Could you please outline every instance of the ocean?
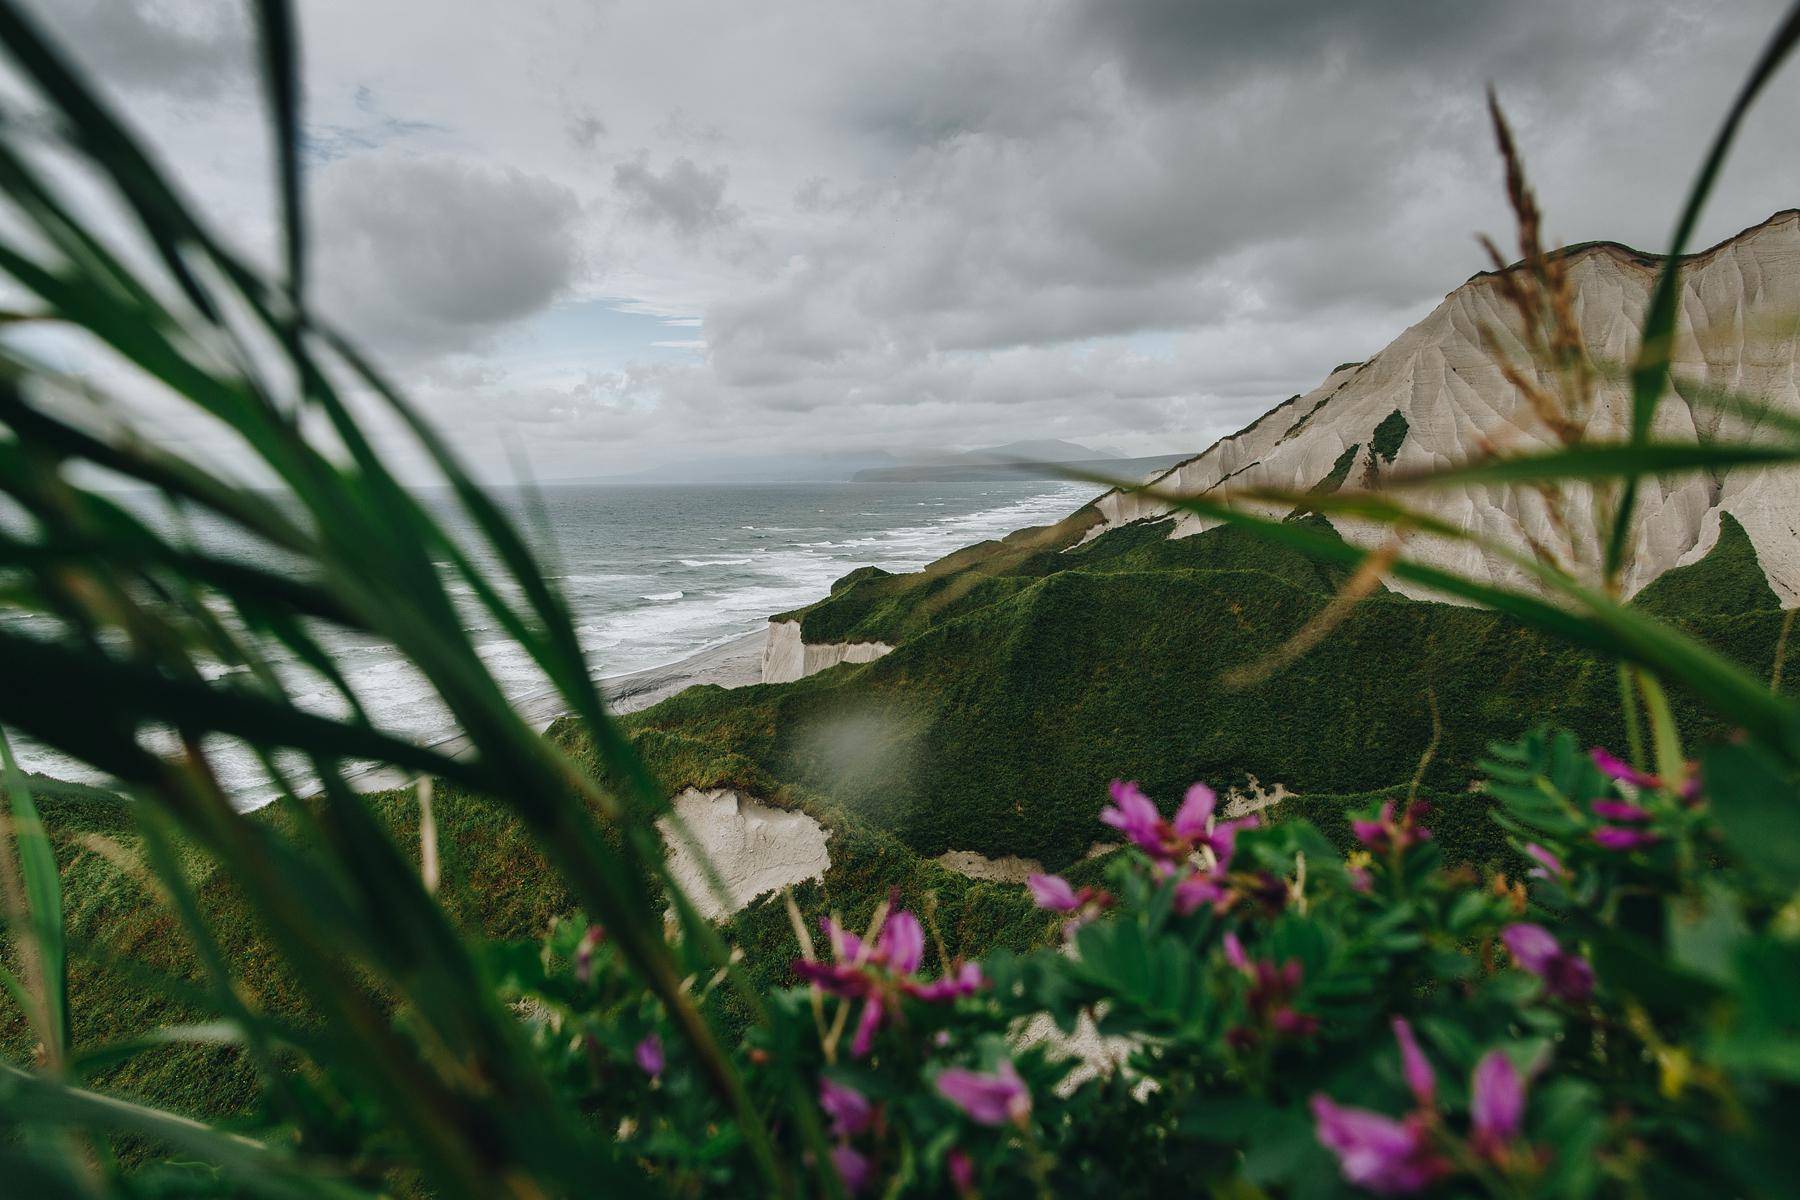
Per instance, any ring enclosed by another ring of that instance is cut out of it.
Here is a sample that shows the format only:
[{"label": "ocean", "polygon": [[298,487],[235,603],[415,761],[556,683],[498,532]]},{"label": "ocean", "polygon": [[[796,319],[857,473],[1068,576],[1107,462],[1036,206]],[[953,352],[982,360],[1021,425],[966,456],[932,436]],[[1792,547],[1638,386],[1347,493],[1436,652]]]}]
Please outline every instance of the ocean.
[{"label": "ocean", "polygon": [[[1090,485],[1021,481],[984,483],[815,483],[688,486],[540,485],[541,510],[522,489],[495,489],[495,496],[526,532],[569,601],[595,677],[608,678],[673,663],[760,630],[770,615],[822,598],[835,579],[862,565],[911,571],[959,547],[1065,517],[1096,492]],[[456,733],[426,685],[391,647],[373,640],[335,636],[332,647],[364,706],[382,727],[429,745]],[[496,678],[522,704],[545,692],[544,679],[498,629],[472,619],[470,630]],[[222,780],[242,804],[269,799],[266,774],[249,754],[229,744],[209,747]],[[18,750],[26,768],[63,779],[103,783],[89,769],[46,748],[22,740]],[[284,671],[303,706],[334,712],[341,703],[323,686],[296,671]],[[428,505],[449,512],[446,496],[424,492]],[[5,613],[0,621],[27,623],[35,619]]]}]

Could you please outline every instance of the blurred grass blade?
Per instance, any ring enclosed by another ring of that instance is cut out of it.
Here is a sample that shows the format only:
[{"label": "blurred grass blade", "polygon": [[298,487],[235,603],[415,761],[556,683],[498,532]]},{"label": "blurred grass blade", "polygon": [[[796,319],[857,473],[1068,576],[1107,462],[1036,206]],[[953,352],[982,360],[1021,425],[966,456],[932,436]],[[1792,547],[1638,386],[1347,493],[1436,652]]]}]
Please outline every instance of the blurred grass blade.
[{"label": "blurred grass blade", "polygon": [[[67,960],[61,880],[54,852],[35,805],[31,788],[17,763],[4,725],[0,725],[0,765],[10,802],[12,843],[16,848],[28,912],[27,929],[17,931],[18,936],[32,938],[37,980],[28,976],[22,982],[35,985],[41,994],[36,999],[43,1016],[46,1053],[53,1068],[61,1066],[69,1050]],[[0,838],[0,854],[11,852]],[[16,683],[27,676],[12,676]]]},{"label": "blurred grass blade", "polygon": [[272,138],[277,155],[288,290],[297,312],[303,307],[305,276],[305,235],[301,171],[300,86],[299,50],[291,7],[287,0],[256,0],[262,72],[272,126]]},{"label": "blurred grass blade", "polygon": [[0,1112],[29,1112],[35,1122],[76,1127],[102,1128],[146,1138],[213,1165],[235,1186],[233,1194],[283,1200],[372,1200],[371,1194],[346,1183],[297,1169],[291,1160],[250,1138],[214,1129],[198,1121],[171,1112],[47,1080],[0,1063]]},{"label": "blurred grass blade", "polygon": [[[1791,5],[1734,100],[1709,149],[1677,221],[1665,262],[1646,312],[1639,352],[1631,372],[1631,442],[1640,444],[1647,441],[1661,396],[1669,384],[1675,322],[1677,317],[1681,261],[1740,124],[1760,92],[1800,40],[1800,4]],[[1639,481],[1634,476],[1625,482],[1608,541],[1605,564],[1607,578],[1614,578],[1622,567],[1630,538]]]}]

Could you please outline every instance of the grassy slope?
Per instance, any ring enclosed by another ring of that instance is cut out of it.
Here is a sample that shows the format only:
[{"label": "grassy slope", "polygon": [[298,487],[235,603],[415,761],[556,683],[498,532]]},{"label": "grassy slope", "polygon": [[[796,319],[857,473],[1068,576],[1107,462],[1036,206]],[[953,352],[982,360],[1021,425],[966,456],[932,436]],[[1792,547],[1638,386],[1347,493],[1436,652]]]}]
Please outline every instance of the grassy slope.
[{"label": "grassy slope", "polygon": [[[1446,726],[1425,787],[1444,809],[1433,821],[1454,857],[1481,860],[1503,854],[1467,784],[1484,743],[1542,721],[1566,721],[1592,740],[1617,742],[1612,670],[1489,613],[1380,595],[1367,601],[1318,649],[1256,686],[1229,692],[1218,676],[1280,644],[1325,603],[1337,580],[1309,561],[1227,529],[1170,542],[1159,525],[1127,526],[1066,553],[1086,525],[1080,520],[974,549],[917,576],[859,572],[798,618],[805,627],[900,642],[897,651],[869,665],[840,667],[789,685],[693,689],[631,718],[641,749],[670,786],[732,784],[813,812],[834,826],[831,872],[796,893],[809,918],[834,909],[859,922],[890,889],[911,906],[934,904],[951,955],[1042,940],[1054,927],[1015,887],[978,883],[939,869],[928,857],[950,847],[1041,856],[1052,868],[1072,863],[1101,830],[1094,819],[1108,778],[1133,775],[1166,800],[1196,777],[1229,784],[1249,773],[1303,793],[1282,811],[1309,816],[1340,843],[1349,837],[1342,813],[1409,779],[1431,734],[1426,689],[1437,696]],[[64,789],[42,801],[65,867],[72,936],[92,952],[78,956],[70,981],[77,1044],[89,1047],[195,1016],[201,1009],[145,979],[148,972],[196,983],[202,978],[174,920],[114,864],[138,853],[130,805],[88,789]],[[504,938],[534,937],[569,906],[567,895],[511,821],[484,800],[451,791],[437,797],[447,906],[473,931]],[[1762,671],[1768,669],[1781,618],[1742,531],[1728,518],[1718,547],[1700,564],[1664,576],[1640,600]],[[169,1048],[142,1055],[103,1076],[105,1083],[191,1112],[240,1112],[255,1090],[236,1050]],[[252,997],[274,1012],[299,1012],[300,1003],[225,883],[196,861],[191,874],[204,911]],[[731,931],[764,983],[781,981],[793,945],[782,906],[765,900],[737,918]],[[417,844],[416,809],[405,791],[371,799],[401,844]],[[6,1010],[0,1044],[23,1053],[22,1022]],[[1685,720],[1696,735],[1715,733],[1684,703]],[[556,733],[578,756],[590,753],[570,729]],[[1099,876],[1101,861],[1075,864],[1077,879]],[[295,812],[277,805],[262,819],[291,823]]]},{"label": "grassy slope", "polygon": [[[840,667],[792,684],[731,692],[698,688],[637,716],[647,752],[671,783],[739,783],[759,792],[803,797],[828,821],[850,814],[929,856],[950,848],[1028,854],[1056,867],[1075,859],[1093,839],[1093,808],[1115,774],[1139,778],[1153,794],[1172,798],[1193,778],[1235,784],[1248,774],[1304,794],[1363,793],[1407,780],[1431,737],[1430,694],[1447,720],[1425,782],[1444,793],[1463,792],[1484,745],[1542,722],[1568,723],[1592,741],[1619,744],[1615,673],[1603,663],[1491,613],[1382,594],[1362,604],[1322,646],[1259,684],[1233,691],[1218,685],[1219,676],[1280,646],[1325,603],[1331,583],[1311,563],[1224,528],[1170,543],[1144,527],[1126,527],[1064,556],[1064,569],[994,572],[928,617],[901,613],[904,577],[858,584],[821,603],[825,623],[901,644],[871,665]],[[1715,553],[1646,594],[1646,606],[1686,613],[1680,623],[1763,673],[1769,668],[1781,617],[1740,528],[1730,521]],[[1685,701],[1681,710],[1696,737],[1718,733]],[[949,585],[926,576],[914,584],[932,605]]]}]

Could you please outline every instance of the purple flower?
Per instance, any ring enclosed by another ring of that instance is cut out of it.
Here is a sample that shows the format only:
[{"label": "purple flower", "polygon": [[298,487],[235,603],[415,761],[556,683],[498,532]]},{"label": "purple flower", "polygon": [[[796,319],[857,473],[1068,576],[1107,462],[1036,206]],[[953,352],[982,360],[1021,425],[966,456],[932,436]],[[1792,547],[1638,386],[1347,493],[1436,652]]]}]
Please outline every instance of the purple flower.
[{"label": "purple flower", "polygon": [[827,963],[807,959],[795,960],[793,969],[802,979],[848,1000],[863,999],[851,1046],[853,1056],[862,1057],[872,1048],[873,1037],[895,1012],[904,994],[929,1002],[951,999],[976,991],[986,982],[975,964],[964,964],[956,973],[926,984],[913,978],[922,960],[925,935],[916,917],[903,909],[889,913],[872,951],[867,944],[828,919],[822,923],[838,961]]},{"label": "purple flower", "polygon": [[1448,1172],[1448,1164],[1430,1149],[1425,1123],[1415,1116],[1401,1121],[1367,1110],[1339,1107],[1323,1094],[1313,1095],[1311,1102],[1319,1142],[1336,1156],[1345,1181],[1380,1195],[1406,1195],[1424,1190]]},{"label": "purple flower", "polygon": [[1599,845],[1608,850],[1628,852],[1653,844],[1659,840],[1659,835],[1653,831],[1612,826],[1602,826],[1593,831],[1592,838]]},{"label": "purple flower", "polygon": [[1414,801],[1396,818],[1395,803],[1390,800],[1382,804],[1375,819],[1351,818],[1351,826],[1354,836],[1365,846],[1377,853],[1402,851],[1431,838],[1430,831],[1416,823],[1432,809],[1428,801]]},{"label": "purple flower", "polygon": [[1395,1017],[1392,1022],[1392,1028],[1401,1052],[1403,1075],[1420,1108],[1429,1110],[1435,1107],[1436,1095],[1436,1080],[1434,1070],[1424,1055],[1408,1022],[1403,1018]]},{"label": "purple flower", "polygon": [[1478,1152],[1490,1157],[1497,1155],[1517,1139],[1521,1132],[1525,1095],[1524,1083],[1510,1060],[1502,1050],[1489,1050],[1477,1064],[1471,1079],[1471,1122],[1472,1142]]},{"label": "purple flower", "polygon": [[1110,786],[1113,806],[1102,809],[1100,816],[1102,822],[1124,833],[1129,840],[1149,853],[1161,856],[1163,849],[1161,833],[1162,820],[1155,806],[1134,782],[1114,780]]},{"label": "purple flower", "polygon": [[909,995],[928,1002],[939,1002],[971,995],[985,986],[986,980],[978,964],[965,961],[955,972],[928,983],[909,983],[902,985]]},{"label": "purple flower", "polygon": [[1607,799],[1596,799],[1590,802],[1590,807],[1595,815],[1605,820],[1635,823],[1646,823],[1652,820],[1652,814],[1639,805],[1623,801]]},{"label": "purple flower", "polygon": [[665,1067],[665,1058],[663,1048],[658,1035],[652,1032],[639,1042],[634,1049],[634,1057],[637,1064],[643,1072],[653,1080],[659,1077]]},{"label": "purple flower", "polygon": [[866,1190],[872,1180],[873,1170],[867,1157],[847,1144],[839,1144],[829,1153],[832,1163],[848,1192],[858,1194]]},{"label": "purple flower", "polygon": [[1502,929],[1502,940],[1518,966],[1542,979],[1551,994],[1572,1003],[1583,1003],[1592,995],[1594,982],[1592,966],[1580,955],[1564,950],[1550,932],[1539,924],[1515,923]]},{"label": "purple flower", "polygon": [[1027,877],[1026,882],[1036,905],[1040,908],[1063,913],[1072,913],[1079,909],[1081,903],[1071,885],[1059,875],[1032,874]]},{"label": "purple flower", "polygon": [[832,950],[833,956],[841,962],[853,962],[864,957],[863,941],[855,934],[845,929],[830,917],[821,918],[820,925]]},{"label": "purple flower", "polygon": [[1031,1100],[1025,1085],[1009,1061],[1002,1061],[996,1072],[984,1074],[960,1068],[947,1068],[938,1074],[935,1085],[938,1093],[979,1124],[994,1126],[1010,1123],[1023,1126],[1031,1111]]},{"label": "purple flower", "polygon": [[1590,758],[1602,773],[1615,780],[1643,789],[1659,789],[1662,785],[1657,777],[1638,770],[1601,747],[1595,747],[1590,750]]},{"label": "purple flower", "polygon": [[967,1153],[958,1146],[950,1150],[946,1156],[946,1164],[948,1175],[959,1196],[968,1196],[973,1194],[975,1186],[975,1169],[973,1161]]},{"label": "purple flower", "polygon": [[887,917],[878,940],[877,957],[890,970],[901,975],[910,975],[916,972],[923,958],[924,944],[924,933],[918,918],[908,911],[898,909]]},{"label": "purple flower", "polygon": [[1527,872],[1531,877],[1540,879],[1563,878],[1567,873],[1559,857],[1543,846],[1535,842],[1524,845],[1524,853],[1541,865]]},{"label": "purple flower", "polygon": [[859,1058],[865,1057],[871,1050],[874,1035],[878,1032],[884,1020],[885,1010],[882,1000],[877,996],[871,996],[865,1000],[859,1016],[851,1046],[853,1056]]},{"label": "purple flower", "polygon": [[864,1095],[855,1089],[835,1082],[828,1078],[821,1078],[819,1088],[819,1104],[830,1119],[832,1136],[839,1138],[848,1138],[867,1131],[873,1119],[873,1106]]},{"label": "purple flower", "polygon": [[1202,783],[1196,783],[1189,787],[1172,823],[1173,832],[1185,841],[1196,841],[1205,836],[1216,805],[1216,796],[1211,788]]},{"label": "purple flower", "polygon": [[1189,915],[1206,905],[1211,905],[1221,911],[1228,907],[1234,898],[1229,889],[1220,882],[1221,875],[1217,870],[1208,872],[1195,871],[1188,874],[1177,883],[1174,894],[1174,908],[1181,917]]},{"label": "purple flower", "polygon": [[1247,973],[1253,973],[1250,961],[1240,940],[1234,932],[1227,931],[1222,938],[1222,946],[1226,961],[1234,968]]}]

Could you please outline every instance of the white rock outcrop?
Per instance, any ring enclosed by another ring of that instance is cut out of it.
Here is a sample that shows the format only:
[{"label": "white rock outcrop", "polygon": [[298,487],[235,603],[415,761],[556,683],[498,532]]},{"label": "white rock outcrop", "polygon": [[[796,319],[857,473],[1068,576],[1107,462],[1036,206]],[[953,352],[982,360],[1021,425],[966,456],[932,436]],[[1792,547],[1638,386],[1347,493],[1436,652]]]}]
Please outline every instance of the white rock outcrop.
[{"label": "white rock outcrop", "polygon": [[[1201,494],[1225,484],[1305,491],[1326,478],[1351,445],[1357,447],[1346,485],[1378,484],[1382,472],[1468,462],[1489,446],[1512,452],[1551,448],[1554,441],[1521,393],[1502,376],[1495,352],[1529,371],[1532,359],[1493,274],[1480,274],[1449,294],[1435,310],[1367,362],[1339,367],[1313,392],[1285,402],[1243,430],[1157,477],[1159,487],[1182,494]],[[1800,212],[1789,210],[1685,261],[1673,358],[1674,386],[1659,407],[1653,436],[1672,440],[1754,437],[1757,422],[1704,403],[1706,389],[1728,389],[1800,419]],[[1771,586],[1787,607],[1800,603],[1800,470],[1738,470],[1643,481],[1627,596],[1672,567],[1696,561],[1716,544],[1722,513],[1730,512],[1747,531]],[[1533,545],[1551,546],[1580,563],[1599,560],[1591,534],[1591,494],[1574,493],[1567,529],[1559,527],[1540,495],[1529,487],[1471,486],[1408,494],[1409,502],[1450,523],[1528,554]],[[1628,365],[1637,352],[1643,317],[1661,260],[1604,242],[1570,251],[1570,271],[1577,288],[1577,315],[1591,354],[1601,362]],[[1482,580],[1524,587],[1528,579],[1517,567],[1466,542],[1414,537],[1408,556]],[[1628,383],[1618,378],[1599,380],[1589,437],[1608,440],[1625,436],[1630,408]],[[1087,536],[1139,519],[1169,515],[1167,505],[1139,495],[1113,492],[1095,501],[1103,519]],[[1375,428],[1397,411],[1408,429],[1393,459],[1377,458],[1370,446]],[[1332,519],[1346,539],[1370,547],[1385,539],[1385,531]],[[1175,520],[1171,537],[1201,532],[1208,522],[1186,514]],[[1396,582],[1399,591],[1420,596],[1419,588]]]},{"label": "white rock outcrop", "polygon": [[769,621],[763,658],[762,683],[790,682],[843,663],[866,663],[890,653],[894,647],[882,642],[805,643],[802,639],[800,622],[790,620]]},{"label": "white rock outcrop", "polygon": [[975,880],[1023,885],[1029,875],[1045,873],[1043,865],[1039,860],[1013,855],[991,857],[976,851],[948,850],[932,860],[941,867]]},{"label": "white rock outcrop", "polygon": [[[674,812],[691,838],[681,837],[675,822],[665,815],[657,825],[668,847],[670,869],[675,880],[703,916],[714,920],[738,911],[764,892],[822,877],[830,865],[825,827],[803,812],[777,808],[729,789],[700,790],[688,787],[673,799]],[[723,904],[708,880],[700,855],[705,855],[723,881],[728,905]]]}]

